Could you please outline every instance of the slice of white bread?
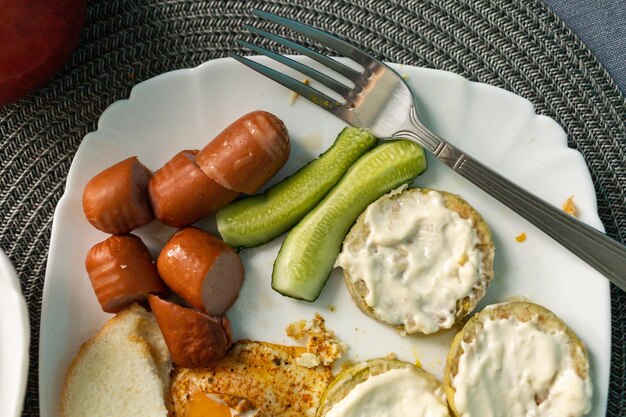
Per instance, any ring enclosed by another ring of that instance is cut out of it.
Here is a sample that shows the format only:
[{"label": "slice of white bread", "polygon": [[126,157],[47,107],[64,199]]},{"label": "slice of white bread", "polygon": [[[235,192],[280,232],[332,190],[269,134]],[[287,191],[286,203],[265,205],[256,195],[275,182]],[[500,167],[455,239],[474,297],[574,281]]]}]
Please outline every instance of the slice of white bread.
[{"label": "slice of white bread", "polygon": [[169,385],[171,365],[167,348],[153,315],[137,304],[133,304],[108,321],[96,335],[83,344],[67,371],[62,396],[61,417],[166,417],[168,413],[165,400]]}]

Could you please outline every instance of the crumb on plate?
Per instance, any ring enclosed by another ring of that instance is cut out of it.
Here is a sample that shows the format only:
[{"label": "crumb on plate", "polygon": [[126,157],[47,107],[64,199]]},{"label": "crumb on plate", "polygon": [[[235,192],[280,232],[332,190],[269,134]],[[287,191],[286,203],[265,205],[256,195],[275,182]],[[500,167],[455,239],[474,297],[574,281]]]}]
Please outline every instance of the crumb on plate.
[{"label": "crumb on plate", "polygon": [[516,235],[515,240],[520,243],[524,242],[526,239],[526,234],[523,232],[517,236]]},{"label": "crumb on plate", "polygon": [[567,213],[574,217],[577,217],[577,208],[574,203],[573,200],[574,195],[572,195],[564,202],[562,206],[562,210]]},{"label": "crumb on plate", "polygon": [[348,348],[346,344],[337,339],[334,331],[326,329],[325,320],[320,314],[316,313],[312,321],[300,320],[289,324],[286,330],[287,336],[298,341],[302,341],[307,340],[306,351],[301,357],[295,361],[300,365],[306,367],[314,367],[320,364],[327,366],[331,365],[334,361],[342,357],[343,352]]}]

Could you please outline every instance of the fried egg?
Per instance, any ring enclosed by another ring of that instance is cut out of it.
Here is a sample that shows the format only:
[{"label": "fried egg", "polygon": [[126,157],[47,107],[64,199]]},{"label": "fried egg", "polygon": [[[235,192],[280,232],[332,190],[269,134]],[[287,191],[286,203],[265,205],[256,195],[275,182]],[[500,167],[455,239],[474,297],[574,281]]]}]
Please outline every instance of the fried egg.
[{"label": "fried egg", "polygon": [[170,417],[250,417],[291,417],[314,416],[324,391],[333,377],[331,367],[322,365],[311,368],[298,365],[296,361],[307,351],[304,347],[278,345],[264,342],[240,341],[234,345],[224,357],[209,367],[196,369],[178,368],[174,371],[170,391]]}]

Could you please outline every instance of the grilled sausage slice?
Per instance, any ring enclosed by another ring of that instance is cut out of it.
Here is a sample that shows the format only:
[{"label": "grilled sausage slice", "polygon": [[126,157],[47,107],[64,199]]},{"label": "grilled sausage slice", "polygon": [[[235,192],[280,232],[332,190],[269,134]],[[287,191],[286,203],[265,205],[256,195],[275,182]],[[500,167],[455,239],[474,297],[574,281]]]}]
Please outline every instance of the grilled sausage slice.
[{"label": "grilled sausage slice", "polygon": [[149,194],[155,216],[160,221],[170,226],[179,228],[189,225],[215,212],[235,199],[240,193],[223,187],[206,175],[195,162],[198,150],[186,150],[178,153],[159,170],[154,174],[149,184]]},{"label": "grilled sausage slice", "polygon": [[195,227],[189,227],[180,230],[171,237],[162,250],[157,261],[157,268],[160,275],[169,287],[192,306],[204,313],[214,316],[218,316],[224,314],[236,300],[243,283],[244,274],[243,265],[239,256],[233,249],[217,238]]},{"label": "grilled sausage slice", "polygon": [[93,226],[106,233],[115,234],[127,233],[150,222],[154,219],[148,196],[148,184],[152,174],[136,157],[130,157],[108,168],[91,179],[87,184],[84,190],[82,199],[84,212],[87,219]]},{"label": "grilled sausage slice", "polygon": [[206,367],[212,362],[222,357],[232,344],[232,331],[230,322],[226,316],[216,317],[211,317],[189,308],[183,307],[162,299],[157,296],[151,295],[148,299],[173,361],[176,365],[189,368],[200,367]]},{"label": "grilled sausage slice", "polygon": [[117,313],[132,303],[146,301],[148,293],[166,293],[167,289],[158,275],[156,267],[149,253],[148,249],[138,236],[130,234],[124,235],[114,235],[92,247],[87,255],[85,264],[91,282],[99,302],[104,311],[110,313]]},{"label": "grilled sausage slice", "polygon": [[249,194],[253,194],[279,170],[287,160],[290,152],[290,144],[286,127],[282,121],[272,114],[264,111],[254,111],[243,116],[230,125],[200,151],[197,156],[196,161],[202,170],[210,177],[220,184],[228,189]]}]

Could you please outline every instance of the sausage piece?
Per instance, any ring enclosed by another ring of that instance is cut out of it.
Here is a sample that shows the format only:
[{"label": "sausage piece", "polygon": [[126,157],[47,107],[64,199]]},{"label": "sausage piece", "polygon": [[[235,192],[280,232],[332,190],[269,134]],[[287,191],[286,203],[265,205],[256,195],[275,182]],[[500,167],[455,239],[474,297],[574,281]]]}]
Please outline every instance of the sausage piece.
[{"label": "sausage piece", "polygon": [[243,265],[239,256],[232,248],[217,238],[195,227],[189,227],[180,230],[171,237],[162,250],[157,260],[157,269],[164,282],[176,293],[192,306],[204,313],[214,316],[218,316],[224,314],[236,300],[243,283],[244,274]]},{"label": "sausage piece", "polygon": [[179,228],[193,223],[215,212],[235,199],[240,193],[223,187],[206,175],[195,162],[198,150],[186,150],[178,153],[159,170],[154,174],[149,183],[149,194],[155,216],[160,221],[170,226]]},{"label": "sausage piece", "polygon": [[166,293],[167,289],[158,275],[156,267],[145,244],[136,235],[129,234],[125,235],[113,235],[104,241],[93,246],[87,254],[85,265],[91,282],[99,302],[104,311],[110,313],[117,313],[132,303],[146,301],[148,293]]},{"label": "sausage piece", "polygon": [[287,160],[290,152],[290,144],[286,127],[282,121],[270,113],[262,111],[255,111],[245,115],[231,124],[197,154],[196,161],[202,170],[210,177],[223,186],[232,190],[249,194],[253,194],[279,170]]},{"label": "sausage piece", "polygon": [[224,355],[232,343],[232,330],[230,322],[226,316],[216,317],[210,317],[192,309],[180,306],[162,299],[157,296],[151,295],[148,300],[153,313],[160,328],[173,361],[176,365],[190,368],[207,366]]},{"label": "sausage piece", "polygon": [[95,227],[102,231],[112,234],[127,233],[152,221],[154,217],[151,208],[148,196],[148,184],[152,174],[136,157],[131,157],[116,164],[98,174],[87,183],[83,193],[83,210],[88,221]]}]

